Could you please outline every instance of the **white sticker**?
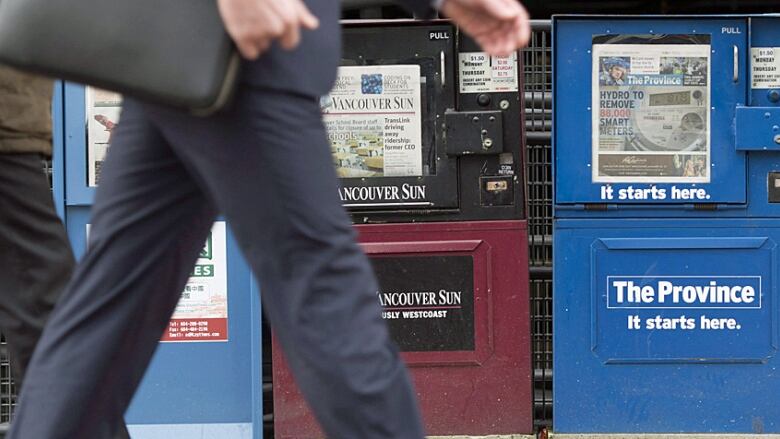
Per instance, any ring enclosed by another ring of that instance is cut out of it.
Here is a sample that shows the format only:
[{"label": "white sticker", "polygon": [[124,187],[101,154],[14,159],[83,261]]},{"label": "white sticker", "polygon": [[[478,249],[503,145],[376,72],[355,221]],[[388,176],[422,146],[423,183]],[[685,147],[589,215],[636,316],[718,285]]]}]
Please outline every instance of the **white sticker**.
[{"label": "white sticker", "polygon": [[103,162],[111,140],[114,130],[118,124],[121,111],[122,96],[116,93],[90,87],[86,87],[87,141],[88,147],[87,151],[88,187],[98,187]]},{"label": "white sticker", "polygon": [[192,271],[168,326],[162,337],[163,342],[228,342],[228,300],[227,285],[226,224],[223,220],[215,222]]},{"label": "white sticker", "polygon": [[759,89],[780,88],[780,48],[764,47],[751,49],[752,71],[751,81],[752,83],[752,88]]},{"label": "white sticker", "polygon": [[459,56],[460,93],[511,92],[518,91],[518,80],[517,57],[516,52],[507,57],[492,57],[483,52],[461,52]]},{"label": "white sticker", "polygon": [[[228,342],[228,334],[227,252],[226,222],[217,220],[213,225],[189,278],[167,328],[161,338],[161,342]],[[92,225],[88,223],[86,227],[86,237],[88,244]]]}]

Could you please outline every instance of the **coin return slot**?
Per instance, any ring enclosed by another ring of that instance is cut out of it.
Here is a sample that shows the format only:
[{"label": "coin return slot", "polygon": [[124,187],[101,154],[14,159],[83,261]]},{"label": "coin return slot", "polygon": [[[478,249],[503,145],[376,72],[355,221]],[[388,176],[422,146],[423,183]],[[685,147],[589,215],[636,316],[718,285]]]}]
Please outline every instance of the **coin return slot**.
[{"label": "coin return slot", "polygon": [[481,202],[482,206],[505,206],[514,204],[514,191],[512,189],[512,176],[489,176],[487,177],[481,177]]},{"label": "coin return slot", "polygon": [[508,189],[508,185],[506,181],[489,181],[487,184],[487,191],[493,192],[504,191]]},{"label": "coin return slot", "polygon": [[770,172],[768,175],[768,203],[780,203],[780,172]]}]

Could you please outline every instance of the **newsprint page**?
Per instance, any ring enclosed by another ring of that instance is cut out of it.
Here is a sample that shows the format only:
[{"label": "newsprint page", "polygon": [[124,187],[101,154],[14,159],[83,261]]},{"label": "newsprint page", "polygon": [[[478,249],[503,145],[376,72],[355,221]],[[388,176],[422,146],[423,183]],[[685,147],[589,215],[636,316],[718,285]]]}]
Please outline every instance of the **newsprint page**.
[{"label": "newsprint page", "polygon": [[[623,40],[634,42],[643,38],[639,36],[611,36],[613,43],[593,45],[592,122],[592,178],[594,182],[703,183],[710,181],[710,45],[693,40],[685,44],[687,36],[673,36],[674,44],[619,44]],[[656,40],[671,36],[653,36],[646,38]]]}]

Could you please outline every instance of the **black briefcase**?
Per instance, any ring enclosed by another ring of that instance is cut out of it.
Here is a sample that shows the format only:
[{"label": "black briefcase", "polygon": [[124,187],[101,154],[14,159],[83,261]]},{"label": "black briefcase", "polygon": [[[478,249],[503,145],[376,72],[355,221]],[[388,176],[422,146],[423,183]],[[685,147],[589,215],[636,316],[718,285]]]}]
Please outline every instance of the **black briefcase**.
[{"label": "black briefcase", "polygon": [[187,109],[197,114],[208,114],[221,108],[229,98],[238,73],[239,57],[223,26],[215,0],[0,0],[0,62],[22,69],[66,80],[92,85],[149,101]]}]

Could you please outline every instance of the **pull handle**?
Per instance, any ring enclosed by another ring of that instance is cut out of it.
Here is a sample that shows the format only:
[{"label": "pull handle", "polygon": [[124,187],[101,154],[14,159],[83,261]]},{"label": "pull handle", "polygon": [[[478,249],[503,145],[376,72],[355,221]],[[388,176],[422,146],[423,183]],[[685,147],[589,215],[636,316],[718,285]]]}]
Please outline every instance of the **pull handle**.
[{"label": "pull handle", "polygon": [[739,49],[737,45],[733,45],[733,82],[736,83],[739,81]]},{"label": "pull handle", "polygon": [[446,63],[445,54],[444,50],[440,50],[440,64],[441,78],[441,82],[442,88],[446,87]]}]

